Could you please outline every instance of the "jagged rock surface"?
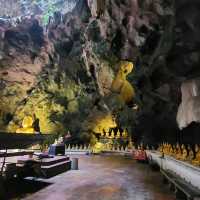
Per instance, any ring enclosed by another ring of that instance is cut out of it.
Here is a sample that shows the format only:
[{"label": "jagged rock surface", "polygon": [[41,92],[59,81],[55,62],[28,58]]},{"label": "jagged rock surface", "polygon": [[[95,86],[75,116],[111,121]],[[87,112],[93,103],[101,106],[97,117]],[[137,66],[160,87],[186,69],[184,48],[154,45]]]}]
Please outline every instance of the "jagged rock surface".
[{"label": "jagged rock surface", "polygon": [[[116,103],[109,100],[111,96],[110,87],[113,79],[118,69],[117,63],[124,58],[134,62],[136,66],[135,72],[129,76],[129,81],[136,86],[136,103],[140,106],[137,112],[132,109],[132,105],[124,106],[117,113],[118,122],[120,126],[127,127],[138,139],[148,143],[154,143],[163,140],[176,141],[180,133],[176,121],[178,107],[181,102],[181,85],[183,81],[199,76],[199,35],[200,30],[198,25],[199,9],[199,2],[194,0],[190,1],[174,1],[176,2],[157,0],[144,0],[140,1],[134,0],[125,1],[107,0],[103,16],[97,17],[95,1],[84,1],[80,0],[74,10],[64,15],[56,12],[47,27],[47,36],[38,30],[36,39],[41,38],[39,45],[35,38],[34,33],[29,32],[29,28],[19,28],[23,25],[13,28],[6,24],[0,26],[2,44],[0,56],[1,89],[7,99],[12,99],[13,104],[6,102],[1,110],[1,127],[18,125],[26,112],[34,112],[41,117],[42,132],[64,132],[69,129],[79,135],[83,132],[87,134],[89,128],[84,122],[93,113],[115,111]],[[12,87],[18,87],[13,90],[9,85],[9,78],[11,74],[18,82]],[[4,29],[11,31],[13,37],[6,39]],[[30,27],[24,23],[23,27]],[[21,73],[14,74],[15,70]],[[25,84],[22,89],[17,89]],[[13,96],[17,99],[13,101]]]}]

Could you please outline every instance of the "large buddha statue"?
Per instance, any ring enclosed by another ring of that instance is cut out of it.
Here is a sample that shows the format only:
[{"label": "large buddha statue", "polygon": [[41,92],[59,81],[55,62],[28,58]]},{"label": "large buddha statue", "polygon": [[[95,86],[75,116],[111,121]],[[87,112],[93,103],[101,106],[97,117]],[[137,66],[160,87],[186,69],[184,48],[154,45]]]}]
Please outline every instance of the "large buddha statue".
[{"label": "large buddha statue", "polygon": [[126,103],[128,103],[132,101],[135,94],[134,88],[133,87],[126,78],[129,73],[131,73],[134,67],[133,63],[131,62],[125,61],[121,61],[120,63],[120,67],[116,76],[112,83],[111,87],[111,91],[115,93],[119,94],[119,98]]},{"label": "large buddha statue", "polygon": [[34,122],[32,117],[30,116],[25,116],[22,122],[22,127],[17,129],[16,132],[17,133],[34,133],[35,131],[33,127],[33,122]]}]

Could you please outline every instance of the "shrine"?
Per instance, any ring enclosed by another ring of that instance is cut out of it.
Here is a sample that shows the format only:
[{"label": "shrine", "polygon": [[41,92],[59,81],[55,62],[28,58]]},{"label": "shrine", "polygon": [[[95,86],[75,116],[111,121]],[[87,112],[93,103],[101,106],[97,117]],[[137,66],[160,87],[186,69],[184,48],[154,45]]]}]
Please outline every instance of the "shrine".
[{"label": "shrine", "polygon": [[200,0],[178,0],[174,1],[156,0],[0,0],[0,200],[153,200],[200,200],[200,50]]}]

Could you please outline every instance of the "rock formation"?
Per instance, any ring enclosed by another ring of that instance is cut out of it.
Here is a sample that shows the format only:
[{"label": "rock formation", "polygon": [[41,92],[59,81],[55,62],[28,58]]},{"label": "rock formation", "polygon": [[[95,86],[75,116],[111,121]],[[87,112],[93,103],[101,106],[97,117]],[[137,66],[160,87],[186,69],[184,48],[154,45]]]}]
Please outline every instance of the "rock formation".
[{"label": "rock formation", "polygon": [[[199,27],[198,23],[200,2],[193,0],[189,1],[183,0],[174,1],[154,0],[132,0],[122,1],[110,0],[102,1],[100,7],[93,1],[79,0],[72,12],[62,13],[56,12],[50,18],[46,27],[42,27],[35,18],[25,19],[14,27],[6,20],[0,22],[0,88],[1,92],[0,101],[0,128],[14,131],[20,125],[24,116],[32,112],[39,118],[42,132],[64,133],[69,129],[75,137],[89,137],[90,128],[86,126],[88,120],[93,116],[101,116],[106,113],[111,113],[115,116],[118,126],[128,129],[128,133],[133,133],[137,140],[152,144],[165,140],[173,142],[179,139],[180,133],[176,119],[177,118],[181,128],[185,127],[193,121],[199,122],[199,116],[193,113],[199,102],[185,105],[183,86],[190,80],[197,82],[199,75]],[[128,81],[136,89],[136,95],[131,104],[121,104],[115,99],[115,94],[111,89],[112,83],[116,76],[119,69],[118,63],[122,60],[127,60],[133,62],[135,66],[135,71],[127,76]],[[179,115],[186,107],[191,105],[195,107],[190,109],[189,119],[183,122]],[[138,104],[138,110],[134,109],[134,104]],[[187,135],[187,128],[182,131]],[[181,104],[181,92],[183,96]]]}]

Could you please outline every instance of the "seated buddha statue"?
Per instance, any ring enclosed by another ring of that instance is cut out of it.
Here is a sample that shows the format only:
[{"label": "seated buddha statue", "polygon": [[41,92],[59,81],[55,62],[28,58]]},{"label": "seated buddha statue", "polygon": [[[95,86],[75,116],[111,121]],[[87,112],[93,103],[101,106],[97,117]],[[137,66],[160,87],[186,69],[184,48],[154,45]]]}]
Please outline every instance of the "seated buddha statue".
[{"label": "seated buddha statue", "polygon": [[188,151],[188,154],[187,161],[191,163],[194,158],[194,153],[191,147],[190,146],[189,144],[187,147]]},{"label": "seated buddha statue", "polygon": [[16,132],[17,133],[34,133],[35,131],[33,127],[33,118],[30,116],[25,116],[22,122],[22,127],[17,129]]},{"label": "seated buddha statue", "polygon": [[161,149],[164,154],[165,148],[165,144],[164,143],[161,145]]},{"label": "seated buddha statue", "polygon": [[166,145],[167,144],[163,143],[163,149],[162,147],[163,150],[164,155],[166,152]]},{"label": "seated buddha statue", "polygon": [[161,153],[162,151],[162,144],[159,144],[158,149],[157,147],[157,151]]},{"label": "seated buddha statue", "polygon": [[111,138],[115,138],[115,134],[113,130],[111,132]]},{"label": "seated buddha statue", "polygon": [[126,129],[125,129],[122,134],[123,137],[126,138],[128,137],[128,133]]},{"label": "seated buddha statue", "polygon": [[121,137],[120,132],[118,129],[117,133],[116,138],[120,138]]},{"label": "seated buddha statue", "polygon": [[197,166],[200,166],[200,150],[198,145],[196,143],[195,148],[195,157],[192,161],[192,165],[193,164]]},{"label": "seated buddha statue", "polygon": [[168,143],[167,146],[167,155],[170,155],[171,144]]},{"label": "seated buddha statue", "polygon": [[101,137],[104,137],[104,133],[103,130],[100,134]]},{"label": "seated buddha statue", "polygon": [[173,152],[171,152],[171,156],[175,157],[176,153],[176,146],[174,145],[172,145]]},{"label": "seated buddha statue", "polygon": [[180,159],[183,161],[186,161],[187,159],[188,153],[186,148],[184,144],[183,143],[181,147],[182,153],[182,155]]},{"label": "seated buddha statue", "polygon": [[174,152],[173,146],[170,144],[169,153],[170,156],[173,156]]},{"label": "seated buddha statue", "polygon": [[182,156],[182,152],[181,148],[179,144],[177,144],[176,149],[176,153],[175,158],[179,160],[180,160]]},{"label": "seated buddha statue", "polygon": [[109,132],[106,132],[105,136],[106,134],[106,138],[109,138]]},{"label": "seated buddha statue", "polygon": [[165,143],[164,146],[164,154],[169,155],[169,153],[170,145],[167,143]]}]

